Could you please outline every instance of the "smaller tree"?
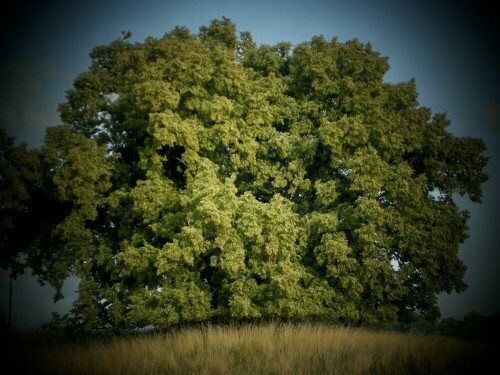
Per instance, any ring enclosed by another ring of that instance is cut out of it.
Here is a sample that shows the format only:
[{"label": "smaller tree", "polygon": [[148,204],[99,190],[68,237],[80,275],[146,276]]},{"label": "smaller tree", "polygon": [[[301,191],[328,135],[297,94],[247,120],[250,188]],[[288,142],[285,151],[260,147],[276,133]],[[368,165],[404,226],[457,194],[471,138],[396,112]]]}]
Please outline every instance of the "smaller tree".
[{"label": "smaller tree", "polygon": [[15,145],[15,138],[8,135],[4,129],[0,129],[0,256],[0,268],[10,271],[8,319],[8,325],[11,326],[12,296],[12,281],[23,273],[28,264],[28,255],[36,240],[38,229],[35,225],[38,214],[33,203],[42,185],[39,154],[36,150],[29,150],[26,143]]},{"label": "smaller tree", "polygon": [[22,273],[26,265],[26,259],[23,255],[33,243],[34,238],[33,233],[31,204],[35,196],[42,185],[41,178],[39,153],[35,150],[29,150],[25,142],[15,146],[15,138],[8,135],[4,129],[0,129],[0,236],[0,268],[11,270],[11,277],[15,278]]}]

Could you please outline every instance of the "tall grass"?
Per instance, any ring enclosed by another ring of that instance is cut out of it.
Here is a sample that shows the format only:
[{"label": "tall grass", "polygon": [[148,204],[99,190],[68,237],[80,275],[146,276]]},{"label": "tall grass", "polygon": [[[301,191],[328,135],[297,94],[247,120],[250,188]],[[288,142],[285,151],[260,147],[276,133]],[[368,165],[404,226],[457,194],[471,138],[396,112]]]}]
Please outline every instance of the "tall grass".
[{"label": "tall grass", "polygon": [[114,337],[110,339],[66,344],[44,342],[22,348],[11,359],[19,370],[23,367],[23,373],[44,374],[119,374],[123,375],[152,374],[228,374],[232,375],[245,374],[257,375],[262,374],[410,374],[482,374],[481,368],[486,367],[487,344],[439,336],[428,336],[306,324],[266,324],[262,325],[223,326],[205,326],[131,337]]}]

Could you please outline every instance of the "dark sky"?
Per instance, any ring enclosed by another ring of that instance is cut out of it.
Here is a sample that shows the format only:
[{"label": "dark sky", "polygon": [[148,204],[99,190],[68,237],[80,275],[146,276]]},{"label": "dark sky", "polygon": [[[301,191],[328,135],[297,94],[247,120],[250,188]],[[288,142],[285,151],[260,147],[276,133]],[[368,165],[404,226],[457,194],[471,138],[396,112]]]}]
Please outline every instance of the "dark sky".
[{"label": "dark sky", "polygon": [[[499,49],[498,30],[499,14],[491,1],[374,1],[362,0],[340,1],[199,1],[94,1],[74,2],[57,0],[49,2],[20,1],[3,4],[0,19],[0,124],[19,141],[27,141],[32,148],[40,146],[46,127],[59,124],[57,105],[64,100],[65,90],[70,89],[74,77],[90,65],[89,52],[94,46],[110,42],[127,29],[133,32],[133,40],[142,41],[148,36],[160,37],[177,25],[187,26],[194,33],[215,18],[228,17],[235,23],[239,31],[250,31],[256,42],[274,44],[280,41],[290,41],[295,44],[320,34],[329,39],[336,35],[342,42],[356,37],[363,42],[371,42],[374,49],[388,57],[391,68],[385,79],[392,82],[406,81],[415,76],[421,105],[428,107],[434,112],[447,112],[452,124],[450,131],[457,136],[481,137],[487,144],[490,161],[486,171],[491,175],[484,187],[484,197],[481,206],[461,199],[460,206],[471,210],[470,237],[460,249],[459,255],[469,267],[464,281],[470,286],[464,294],[439,297],[443,315],[462,318],[465,313],[475,310],[487,315],[500,311],[500,299],[496,297],[500,286],[500,202],[498,195],[500,160],[500,140]],[[71,291],[77,288],[74,281],[67,284],[68,298],[53,306],[50,288],[39,288],[30,277],[22,277],[14,283],[14,325],[21,328],[35,326],[49,319],[51,310],[66,312],[72,301]],[[0,276],[0,310],[7,313],[8,276],[4,271]]]}]

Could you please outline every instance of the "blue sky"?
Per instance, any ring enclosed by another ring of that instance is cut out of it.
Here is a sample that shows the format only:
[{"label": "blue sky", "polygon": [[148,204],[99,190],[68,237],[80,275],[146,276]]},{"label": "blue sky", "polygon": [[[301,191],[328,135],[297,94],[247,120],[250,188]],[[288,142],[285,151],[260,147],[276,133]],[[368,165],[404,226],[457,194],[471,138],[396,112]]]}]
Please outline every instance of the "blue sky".
[{"label": "blue sky", "polygon": [[[120,36],[122,31],[131,30],[134,41],[143,41],[147,36],[160,37],[177,25],[186,26],[194,33],[215,18],[228,17],[235,23],[239,31],[250,31],[258,44],[272,44],[287,40],[295,44],[310,40],[313,35],[323,35],[328,39],[337,36],[341,42],[355,38],[363,42],[370,42],[375,50],[388,57],[391,68],[385,77],[386,81],[397,82],[416,78],[420,104],[436,112],[447,112],[452,124],[450,131],[459,136],[481,137],[487,144],[490,161],[486,171],[491,175],[484,187],[483,205],[472,204],[466,200],[459,200],[461,206],[470,210],[470,237],[460,249],[459,255],[469,267],[465,279],[470,288],[460,295],[444,295],[439,299],[443,315],[462,318],[465,313],[475,310],[485,314],[500,312],[500,298],[496,297],[500,286],[500,227],[500,202],[496,190],[499,185],[500,155],[500,95],[497,90],[499,79],[498,38],[494,37],[498,29],[499,14],[489,0],[475,1],[375,1],[361,0],[339,1],[261,1],[197,1],[193,0],[165,1],[95,1],[75,2],[55,0],[49,3],[19,0],[3,7],[0,24],[0,125],[19,141],[25,141],[34,147],[39,146],[46,127],[59,124],[57,105],[64,100],[64,92],[71,87],[73,79],[90,64],[89,53],[96,45],[105,44]],[[39,288],[34,280],[26,276],[14,282],[13,324],[19,328],[33,327],[50,318],[50,311],[66,312],[71,303],[75,282],[68,282],[65,289],[69,297],[53,306],[51,288]],[[7,312],[8,276],[4,271],[0,275],[0,311]]]}]

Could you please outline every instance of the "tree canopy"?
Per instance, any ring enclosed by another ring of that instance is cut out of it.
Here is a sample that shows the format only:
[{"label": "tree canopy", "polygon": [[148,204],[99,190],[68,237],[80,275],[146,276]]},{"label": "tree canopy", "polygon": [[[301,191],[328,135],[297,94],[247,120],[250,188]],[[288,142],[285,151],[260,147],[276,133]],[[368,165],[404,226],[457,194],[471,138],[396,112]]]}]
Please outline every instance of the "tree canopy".
[{"label": "tree canopy", "polygon": [[239,32],[227,17],[201,27],[197,35],[180,26],[160,37],[132,43],[128,34],[91,50],[91,66],[79,75],[59,108],[63,125],[49,129],[40,153],[47,185],[62,216],[52,227],[50,244],[45,251],[52,283],[60,286],[63,279],[73,274],[80,278],[79,293],[72,312],[73,321],[88,329],[105,326],[114,328],[161,327],[198,321],[267,318],[311,318],[353,323],[403,320],[416,310],[431,320],[438,317],[437,295],[442,292],[463,291],[465,266],[456,253],[467,237],[467,214],[454,203],[457,194],[480,203],[486,163],[484,142],[480,139],[453,136],[447,129],[450,123],[445,114],[436,114],[418,104],[415,80],[393,84],[383,80],[390,63],[369,45],[356,40],[341,42],[318,36],[295,46],[288,42],[257,46],[249,32]]},{"label": "tree canopy", "polygon": [[1,209],[0,224],[0,268],[5,269],[10,269],[11,275],[15,279],[24,269],[23,256],[26,249],[30,248],[33,237],[28,234],[33,227],[32,223],[33,212],[28,212],[27,207],[33,208],[35,202],[32,196],[41,186],[41,177],[39,161],[37,151],[28,149],[26,142],[15,146],[15,138],[8,135],[4,129],[0,129],[0,205]]}]

